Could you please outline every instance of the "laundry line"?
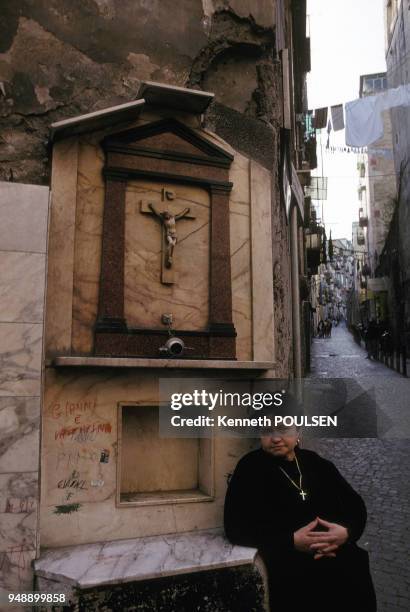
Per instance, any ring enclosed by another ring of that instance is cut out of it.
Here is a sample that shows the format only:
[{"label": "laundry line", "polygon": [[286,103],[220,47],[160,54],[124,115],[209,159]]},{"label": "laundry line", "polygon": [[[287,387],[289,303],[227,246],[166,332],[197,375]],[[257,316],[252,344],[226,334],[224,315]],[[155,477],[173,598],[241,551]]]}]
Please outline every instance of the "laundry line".
[{"label": "laundry line", "polygon": [[384,136],[384,127],[382,113],[393,108],[410,106],[410,83],[394,88],[385,90],[378,94],[367,96],[348,102],[331,106],[329,111],[329,107],[318,108],[310,111],[307,123],[315,130],[327,129],[329,134],[332,130],[336,132],[345,129],[345,141],[347,147],[361,148],[369,146]]}]

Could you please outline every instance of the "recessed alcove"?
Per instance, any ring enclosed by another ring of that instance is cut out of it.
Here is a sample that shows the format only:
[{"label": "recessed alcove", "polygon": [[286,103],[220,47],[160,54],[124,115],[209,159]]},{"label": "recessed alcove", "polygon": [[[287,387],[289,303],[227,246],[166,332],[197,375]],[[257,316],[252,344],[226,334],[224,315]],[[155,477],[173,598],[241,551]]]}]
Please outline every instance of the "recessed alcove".
[{"label": "recessed alcove", "polygon": [[117,505],[122,506],[213,501],[213,440],[208,438],[168,438],[159,436],[159,405],[132,405],[126,404],[118,406],[118,426]]}]

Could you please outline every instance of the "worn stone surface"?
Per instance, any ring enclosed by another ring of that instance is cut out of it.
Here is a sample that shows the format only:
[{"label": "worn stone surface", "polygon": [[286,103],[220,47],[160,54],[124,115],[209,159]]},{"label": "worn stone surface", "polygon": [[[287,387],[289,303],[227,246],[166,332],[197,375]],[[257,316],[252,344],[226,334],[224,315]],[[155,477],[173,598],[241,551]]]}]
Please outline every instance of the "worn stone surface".
[{"label": "worn stone surface", "polygon": [[279,378],[286,378],[293,368],[292,334],[291,315],[291,295],[289,230],[284,209],[282,205],[277,181],[273,181],[272,210],[272,229],[273,269],[273,278],[275,335],[275,357],[277,368],[274,374]]},{"label": "worn stone surface", "polygon": [[0,79],[5,94],[0,96],[0,123],[2,135],[0,145],[1,179],[21,182],[48,183],[49,163],[47,148],[48,126],[52,122],[127,101],[135,97],[142,79],[214,90],[218,103],[273,124],[279,112],[277,101],[280,81],[274,59],[274,1],[270,0],[255,3],[249,0],[181,0],[176,4],[170,0],[92,0],[54,1],[5,0],[1,7]]}]

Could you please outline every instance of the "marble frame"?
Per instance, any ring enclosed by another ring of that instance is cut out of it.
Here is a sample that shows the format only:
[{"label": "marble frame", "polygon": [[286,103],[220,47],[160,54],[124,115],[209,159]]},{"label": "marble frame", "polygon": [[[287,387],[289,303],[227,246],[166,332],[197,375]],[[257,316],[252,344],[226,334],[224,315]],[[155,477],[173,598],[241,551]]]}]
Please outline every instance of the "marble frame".
[{"label": "marble frame", "polygon": [[[175,494],[171,494],[167,495],[163,493],[144,494],[144,499],[133,501],[125,501],[121,500],[121,479],[122,457],[122,408],[135,406],[136,410],[139,408],[155,408],[167,405],[165,402],[130,401],[128,402],[119,402],[117,406],[117,452],[116,475],[116,494],[115,499],[117,508],[126,508],[133,507],[181,504],[188,503],[211,502],[215,501],[215,440],[213,436],[209,438],[198,438],[199,442],[199,453],[198,480],[202,480],[203,491],[198,487],[198,494],[193,494],[188,496],[181,491],[181,495]],[[208,463],[210,467],[210,469],[206,469]]]},{"label": "marble frame", "polygon": [[[236,359],[236,333],[232,318],[232,302],[229,213],[229,197],[232,187],[228,179],[233,156],[175,119],[164,119],[146,125],[108,136],[101,142],[106,156],[104,174],[106,183],[104,209],[101,275],[98,317],[95,328],[95,340],[94,353],[99,356],[140,357],[159,357],[159,348],[167,337],[167,330],[157,329],[129,329],[124,316],[124,267],[126,183],[130,180],[141,179],[203,187],[210,195],[211,224],[210,251],[209,321],[207,329],[198,331],[175,330],[175,334],[181,337],[188,336],[191,348],[189,359]],[[138,141],[153,138],[158,138],[157,146],[139,146]],[[169,149],[169,142],[162,146],[161,139],[169,135],[175,148]],[[185,145],[185,150],[177,149],[181,142]]]}]

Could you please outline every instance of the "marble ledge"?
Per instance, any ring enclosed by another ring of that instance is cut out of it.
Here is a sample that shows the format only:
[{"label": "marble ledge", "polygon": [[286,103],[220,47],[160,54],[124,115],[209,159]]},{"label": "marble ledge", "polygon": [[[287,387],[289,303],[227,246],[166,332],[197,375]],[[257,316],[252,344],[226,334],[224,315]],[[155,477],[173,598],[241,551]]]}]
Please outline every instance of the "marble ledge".
[{"label": "marble ledge", "polygon": [[150,358],[110,357],[57,356],[47,362],[45,367],[83,367],[128,368],[163,369],[181,369],[238,370],[263,371],[274,369],[276,365],[275,361],[247,361],[208,359],[172,359]]},{"label": "marble ledge", "polygon": [[88,544],[44,550],[39,559],[34,562],[34,573],[38,577],[61,582],[80,588],[91,588],[95,586],[139,581],[243,565],[256,564],[257,549],[233,545],[225,538],[221,529],[199,531]]}]

